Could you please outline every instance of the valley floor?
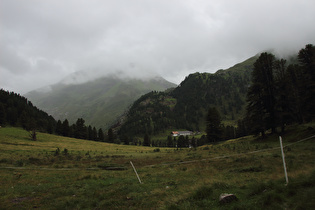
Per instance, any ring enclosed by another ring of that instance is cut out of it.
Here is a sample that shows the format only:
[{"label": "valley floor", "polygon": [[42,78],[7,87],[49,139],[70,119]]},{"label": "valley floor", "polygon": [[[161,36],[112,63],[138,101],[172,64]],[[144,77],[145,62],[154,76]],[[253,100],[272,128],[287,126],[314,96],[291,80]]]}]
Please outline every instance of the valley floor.
[{"label": "valley floor", "polygon": [[[37,141],[31,141],[26,131],[16,128],[0,128],[0,197],[1,209],[28,209],[32,208],[53,209],[180,209],[308,209],[314,209],[315,205],[314,195],[315,191],[315,136],[314,124],[291,127],[283,138],[289,180],[289,184],[285,185],[284,172],[278,136],[270,136],[263,141],[250,136],[213,145],[209,145],[193,149],[158,148],[118,145],[74,139],[40,133]],[[221,205],[218,200],[221,193],[234,193],[239,200]],[[142,184],[140,184],[136,175],[130,164],[131,160],[135,166]]]}]

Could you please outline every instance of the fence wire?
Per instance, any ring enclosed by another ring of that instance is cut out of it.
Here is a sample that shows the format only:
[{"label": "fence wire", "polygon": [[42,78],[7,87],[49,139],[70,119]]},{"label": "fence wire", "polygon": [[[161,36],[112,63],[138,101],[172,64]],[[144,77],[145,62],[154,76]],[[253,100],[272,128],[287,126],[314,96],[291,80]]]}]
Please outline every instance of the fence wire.
[{"label": "fence wire", "polygon": [[[160,165],[166,166],[167,165],[173,165],[186,164],[193,163],[197,162],[214,160],[228,158],[232,157],[241,156],[249,154],[259,153],[268,151],[281,149],[281,147],[280,146],[276,147],[270,148],[258,150],[235,154],[218,156],[210,158],[196,160],[184,161],[179,162],[167,163],[156,164],[144,166],[145,167],[152,167]],[[298,141],[288,144],[286,144],[283,148],[290,146],[306,141],[315,137],[315,135],[308,137]]]}]

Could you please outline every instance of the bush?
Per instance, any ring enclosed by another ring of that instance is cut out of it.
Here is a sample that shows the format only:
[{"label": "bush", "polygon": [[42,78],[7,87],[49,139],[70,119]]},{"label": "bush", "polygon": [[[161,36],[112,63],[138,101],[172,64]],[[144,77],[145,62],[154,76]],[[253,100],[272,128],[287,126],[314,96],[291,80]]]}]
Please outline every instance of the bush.
[{"label": "bush", "polygon": [[258,165],[260,166],[254,166],[246,167],[239,169],[236,170],[236,171],[241,173],[250,172],[262,172],[264,170],[262,166],[263,165]]},{"label": "bush", "polygon": [[207,198],[208,198],[213,195],[213,189],[211,187],[203,186],[200,188],[193,194],[192,199],[197,200],[203,200]]},{"label": "bush", "polygon": [[122,165],[120,165],[112,163],[101,163],[97,165],[97,167],[102,169],[105,170],[127,170],[127,168]]},{"label": "bush", "polygon": [[60,154],[60,150],[61,149],[57,148],[54,155],[57,156]]},{"label": "bush", "polygon": [[8,159],[4,158],[0,160],[0,163],[12,163],[12,161]]},{"label": "bush", "polygon": [[22,160],[18,160],[15,162],[15,166],[19,167],[23,167],[24,165],[24,161]]},{"label": "bush", "polygon": [[154,152],[160,152],[160,150],[161,149],[157,148],[152,151]]},{"label": "bush", "polygon": [[33,164],[40,165],[41,164],[41,160],[37,158],[30,157],[29,160],[30,163]]},{"label": "bush", "polygon": [[68,154],[68,149],[65,148],[63,152],[63,153],[66,157],[69,153]]},{"label": "bush", "polygon": [[283,198],[280,194],[275,192],[276,191],[269,191],[271,192],[267,192],[262,195],[261,199],[260,203],[261,201],[262,206],[267,207],[273,207],[277,208],[282,206],[281,205],[284,199]]}]

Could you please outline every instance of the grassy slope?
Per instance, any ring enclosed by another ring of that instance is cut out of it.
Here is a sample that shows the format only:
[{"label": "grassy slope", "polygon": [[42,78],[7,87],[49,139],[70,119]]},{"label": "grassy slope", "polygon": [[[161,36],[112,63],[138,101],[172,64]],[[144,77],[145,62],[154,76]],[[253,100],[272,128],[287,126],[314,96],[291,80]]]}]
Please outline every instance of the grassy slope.
[{"label": "grassy slope", "polygon": [[[29,140],[27,131],[15,128],[0,128],[0,201],[2,209],[23,208],[27,209],[35,207],[54,209],[76,208],[139,209],[164,208],[175,209],[229,209],[235,208],[248,209],[312,209],[315,205],[313,197],[315,191],[314,154],[314,138],[298,143],[293,142],[315,134],[313,124],[289,128],[287,134],[283,136],[284,145],[292,144],[285,148],[286,158],[290,183],[286,188],[284,182],[282,161],[277,136],[271,136],[263,141],[248,137],[214,145],[201,147],[194,150],[187,149],[177,151],[171,148],[160,148],[160,152],[152,152],[156,148],[118,145],[74,139],[39,133],[37,142]],[[218,198],[221,193],[235,193],[240,200],[229,204],[222,205],[218,204]],[[100,170],[100,166],[124,166],[128,170],[118,171]],[[130,165],[130,159],[134,164],[144,185],[139,183]],[[55,152],[58,146],[61,150],[61,155],[55,156]],[[65,147],[69,150],[68,155],[62,154]],[[226,154],[227,158],[216,158]],[[264,150],[256,153],[248,152]],[[19,167],[14,169],[9,167]]]}]

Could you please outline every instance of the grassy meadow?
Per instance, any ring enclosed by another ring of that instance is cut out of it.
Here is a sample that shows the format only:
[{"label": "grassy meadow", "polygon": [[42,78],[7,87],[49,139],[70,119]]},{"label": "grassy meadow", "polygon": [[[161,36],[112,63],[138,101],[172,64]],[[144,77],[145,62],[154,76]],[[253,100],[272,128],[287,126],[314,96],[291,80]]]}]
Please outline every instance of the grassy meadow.
[{"label": "grassy meadow", "polygon": [[[51,209],[223,209],[315,209],[315,138],[307,138],[315,134],[315,124],[308,124],[290,127],[283,137],[283,141],[289,180],[289,184],[285,185],[284,173],[278,136],[272,134],[264,140],[251,136],[196,148],[177,150],[173,148],[160,148],[119,145],[75,139],[40,133],[36,141],[30,140],[28,131],[17,128],[0,128],[0,209],[28,209],[32,208]],[[221,193],[234,193],[239,200],[221,205],[218,200]],[[130,160],[135,166],[143,184],[140,184],[131,166]]]}]

